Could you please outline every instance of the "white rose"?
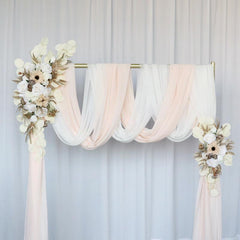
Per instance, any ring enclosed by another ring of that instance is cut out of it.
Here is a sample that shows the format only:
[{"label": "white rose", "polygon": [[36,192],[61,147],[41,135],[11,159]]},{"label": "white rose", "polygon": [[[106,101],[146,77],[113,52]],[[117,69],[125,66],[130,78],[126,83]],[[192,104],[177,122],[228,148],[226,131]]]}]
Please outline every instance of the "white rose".
[{"label": "white rose", "polygon": [[203,140],[209,144],[210,144],[216,140],[216,138],[215,134],[209,132],[204,136]]},{"label": "white rose", "polygon": [[223,145],[219,146],[219,154],[220,156],[224,156],[226,154],[227,150],[226,145]]},{"label": "white rose", "polygon": [[24,67],[26,71],[31,72],[35,70],[35,64],[28,62],[26,63],[25,63]]},{"label": "white rose", "polygon": [[53,79],[52,78],[52,74],[50,73],[44,72],[43,75],[45,80]]},{"label": "white rose", "polygon": [[16,59],[15,59],[14,63],[17,69],[18,68],[19,70],[19,68],[23,68],[24,64],[24,61],[22,59],[18,58]]},{"label": "white rose", "polygon": [[27,126],[23,124],[21,124],[19,128],[20,132],[25,133],[28,127],[29,126]]},{"label": "white rose", "polygon": [[201,139],[203,137],[204,131],[199,127],[194,127],[192,133],[193,131],[193,137],[198,138],[196,139]]},{"label": "white rose", "polygon": [[39,97],[33,94],[35,93],[27,91],[23,94],[20,95],[23,97],[23,98],[25,102],[33,101],[31,102],[33,102],[37,100],[38,98]]},{"label": "white rose", "polygon": [[24,69],[25,68],[18,68],[16,71],[17,76],[21,77],[22,75],[23,77]]},{"label": "white rose", "polygon": [[19,93],[25,93],[26,92],[28,88],[28,84],[27,81],[24,80],[20,82],[17,84],[17,89]]},{"label": "white rose", "polygon": [[29,112],[35,112],[36,108],[36,105],[31,103],[28,103],[24,105],[24,109],[28,111]]},{"label": "white rose", "polygon": [[35,122],[38,120],[36,116],[34,115],[32,115],[30,119],[30,121],[34,123]]},{"label": "white rose", "polygon": [[230,136],[231,126],[229,123],[225,123],[227,124],[223,124],[222,129],[222,133],[224,137],[229,137]]},{"label": "white rose", "polygon": [[46,116],[48,111],[47,110],[46,108],[38,108],[35,112],[36,116],[41,117],[45,117]]},{"label": "white rose", "polygon": [[44,121],[40,119],[40,120],[37,121],[36,126],[38,129],[42,129],[44,125]]},{"label": "white rose", "polygon": [[223,159],[223,155],[218,155],[217,158],[220,164],[221,162],[222,164]]},{"label": "white rose", "polygon": [[207,161],[207,165],[214,168],[218,166],[219,165],[219,161],[216,159],[212,158],[208,160]]},{"label": "white rose", "polygon": [[232,155],[230,154],[226,154],[223,159],[224,160],[224,164],[227,166],[232,166]]},{"label": "white rose", "polygon": [[33,85],[32,92],[35,96],[38,96],[44,93],[45,89],[45,87],[39,83],[37,83]]},{"label": "white rose", "polygon": [[51,68],[50,64],[46,63],[42,63],[41,66],[41,68],[42,72],[47,73],[51,73],[52,71],[52,66]]}]

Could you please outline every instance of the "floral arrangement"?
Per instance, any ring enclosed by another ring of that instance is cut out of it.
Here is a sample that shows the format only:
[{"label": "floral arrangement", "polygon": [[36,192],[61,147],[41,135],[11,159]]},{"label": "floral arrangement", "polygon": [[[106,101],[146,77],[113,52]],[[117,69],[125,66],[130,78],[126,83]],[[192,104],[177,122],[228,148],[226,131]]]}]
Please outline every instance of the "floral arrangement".
[{"label": "floral arrangement", "polygon": [[20,126],[20,131],[26,134],[26,139],[31,140],[32,136],[40,130],[47,126],[49,122],[52,123],[58,111],[57,102],[63,100],[59,88],[67,82],[63,79],[63,72],[67,69],[68,59],[76,52],[76,45],[75,41],[71,40],[63,44],[58,44],[55,48],[57,52],[55,57],[52,52],[47,50],[48,40],[46,37],[39,44],[35,46],[31,52],[31,56],[32,62],[25,62],[21,59],[15,59],[15,65],[17,68],[17,79],[13,81],[17,82],[17,88],[14,92],[14,103],[18,108],[19,114],[17,117],[18,121],[22,123]]},{"label": "floral arrangement", "polygon": [[222,172],[222,164],[228,166],[232,166],[232,158],[234,154],[232,151],[233,145],[233,141],[227,138],[230,136],[231,125],[228,123],[221,125],[218,121],[217,123],[212,119],[206,119],[200,119],[200,120],[196,127],[193,128],[193,136],[200,141],[199,147],[199,151],[194,156],[200,168],[200,175],[206,177],[211,195],[216,196],[218,195],[218,191],[216,188],[216,182],[218,178]]}]

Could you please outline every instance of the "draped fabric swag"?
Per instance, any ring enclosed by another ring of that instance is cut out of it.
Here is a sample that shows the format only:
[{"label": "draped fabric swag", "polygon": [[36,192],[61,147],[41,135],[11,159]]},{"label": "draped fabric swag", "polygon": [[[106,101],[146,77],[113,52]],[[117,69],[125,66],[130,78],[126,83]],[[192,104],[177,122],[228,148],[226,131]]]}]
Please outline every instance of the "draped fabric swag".
[{"label": "draped fabric swag", "polygon": [[[142,143],[155,142],[167,137],[172,141],[179,142],[185,140],[191,135],[192,129],[200,117],[210,117],[215,118],[216,110],[215,88],[214,83],[213,70],[211,65],[145,65],[139,70],[135,95],[131,76],[130,65],[126,64],[103,64],[89,65],[86,76],[82,109],[80,110],[76,93],[75,72],[73,64],[69,64],[69,69],[65,72],[66,86],[62,87],[63,100],[59,105],[59,112],[53,125],[57,136],[67,145],[80,145],[86,149],[94,149],[104,144],[112,137],[121,142],[129,142],[134,140]],[[25,232],[25,240],[47,240],[47,215],[44,161],[38,163],[34,162],[34,154],[30,152],[29,173],[29,180]],[[221,216],[219,215],[219,222],[210,220],[221,207],[221,197],[211,200],[208,193],[207,184],[204,179],[200,180],[195,219],[194,239],[203,239],[201,234],[205,234],[205,239],[221,239]],[[152,118],[154,123],[152,129],[146,126]],[[209,209],[208,214],[204,214],[205,209]]]}]

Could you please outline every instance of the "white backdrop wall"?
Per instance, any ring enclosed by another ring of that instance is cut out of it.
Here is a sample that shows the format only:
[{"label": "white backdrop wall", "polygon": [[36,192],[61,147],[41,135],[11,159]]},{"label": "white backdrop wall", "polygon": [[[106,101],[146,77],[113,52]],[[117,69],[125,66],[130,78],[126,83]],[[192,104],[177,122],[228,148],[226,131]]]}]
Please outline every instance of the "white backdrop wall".
[{"label": "white backdrop wall", "polygon": [[[185,63],[205,64],[214,59],[216,64],[217,117],[222,121],[230,121],[233,128],[232,137],[236,144],[236,155],[233,168],[224,168],[222,177],[223,205],[223,238],[228,239],[240,239],[240,168],[239,157],[240,129],[238,125],[240,117],[239,93],[240,89],[240,0],[234,0],[75,0],[44,0],[40,1],[22,0],[0,0],[0,7],[0,67],[0,144],[1,150],[0,173],[0,239],[9,240],[23,240],[24,220],[28,166],[28,157],[27,146],[24,141],[24,136],[19,133],[15,107],[12,103],[12,92],[15,86],[11,81],[15,76],[14,59],[18,57],[29,60],[29,50],[45,36],[49,37],[51,49],[57,43],[72,39],[77,40],[77,51],[73,59],[76,62],[101,63],[106,62],[129,63]],[[49,240],[140,240],[161,239],[166,240],[191,239],[195,200],[198,181],[198,168],[192,156],[197,146],[197,141],[191,138],[184,142],[175,144],[167,140],[151,144],[142,144],[136,143],[122,144],[113,140],[96,150],[87,151],[77,147],[68,147],[59,141],[50,126],[46,131],[47,139],[46,170],[49,219]],[[78,96],[81,103],[84,82],[85,70],[77,69]]]}]

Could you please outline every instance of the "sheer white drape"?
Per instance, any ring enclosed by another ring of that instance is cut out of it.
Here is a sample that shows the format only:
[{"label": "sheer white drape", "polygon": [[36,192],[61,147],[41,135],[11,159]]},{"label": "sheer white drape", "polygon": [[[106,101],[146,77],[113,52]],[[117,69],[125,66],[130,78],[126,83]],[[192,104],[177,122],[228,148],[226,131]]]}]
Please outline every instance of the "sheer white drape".
[{"label": "sheer white drape", "polygon": [[[238,79],[240,75],[240,2],[236,0],[194,0],[168,1],[140,0],[58,1],[24,1],[3,0],[0,4],[0,20],[1,32],[0,45],[1,63],[0,74],[1,78],[0,101],[1,116],[0,139],[1,152],[0,171],[0,239],[12,240],[23,239],[28,161],[27,148],[23,137],[18,131],[18,124],[15,119],[15,109],[12,103],[12,92],[15,86],[11,81],[14,77],[15,68],[12,63],[16,57],[28,58],[29,50],[44,36],[48,36],[52,47],[57,43],[70,39],[76,39],[78,46],[74,61],[94,63],[98,62],[177,63],[205,64],[212,60],[216,61],[217,115],[220,120],[231,122],[233,127],[233,139],[238,147],[240,142],[239,119],[239,97],[240,83]],[[49,217],[49,239],[123,240],[176,239],[191,238],[194,208],[198,179],[198,169],[192,156],[197,146],[196,141],[191,138],[184,142],[175,144],[167,140],[150,144],[129,143],[125,144],[112,140],[107,144],[93,151],[87,151],[77,147],[68,147],[59,141],[50,127],[46,130],[47,140],[46,170]],[[224,168],[224,173],[221,178],[223,197],[223,238],[236,239],[240,231],[240,193],[240,165],[236,156],[233,168]],[[78,81],[78,100],[82,103],[83,81]],[[78,70],[77,79],[84,79],[85,70]],[[236,155],[240,153],[236,146]]]},{"label": "sheer white drape", "polygon": [[[200,118],[207,117],[215,119],[216,115],[216,102],[213,65],[169,65],[146,65],[145,63],[139,71],[137,79],[135,97],[130,69],[130,65],[124,64],[90,64],[87,71],[83,99],[83,109],[79,108],[76,90],[75,68],[73,64],[69,64],[69,68],[65,73],[65,77],[67,84],[62,90],[64,102],[59,104],[59,112],[53,125],[54,130],[62,142],[68,145],[73,146],[80,145],[84,148],[89,149],[94,149],[104,144],[113,136],[116,140],[126,143],[130,142],[134,140],[145,143],[159,141],[165,137],[162,132],[167,130],[170,134],[165,134],[171,141],[178,142],[186,140],[191,134],[194,126]],[[154,122],[154,126],[150,130],[156,130],[154,134],[148,140],[146,135],[142,139],[140,138],[144,131],[151,132],[147,125],[152,118]],[[172,128],[169,124],[171,115],[178,119]],[[187,100],[185,105],[181,97],[177,97],[179,91]],[[191,75],[183,75],[184,69],[188,72],[191,68]],[[156,137],[158,131],[164,136]],[[170,76],[177,69],[178,71],[174,76]],[[177,113],[183,105],[183,109]],[[169,115],[166,111],[166,104]],[[188,92],[184,86],[188,87]],[[178,99],[173,101],[174,97]],[[174,106],[170,111],[168,109]],[[168,120],[164,122],[167,117]]]}]

